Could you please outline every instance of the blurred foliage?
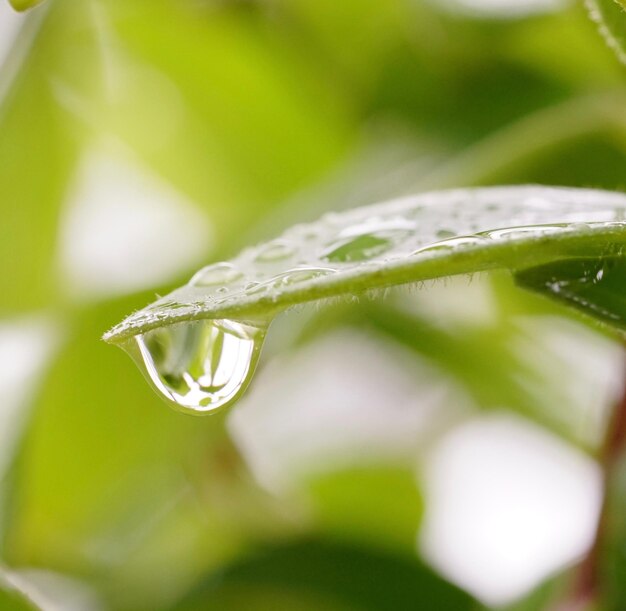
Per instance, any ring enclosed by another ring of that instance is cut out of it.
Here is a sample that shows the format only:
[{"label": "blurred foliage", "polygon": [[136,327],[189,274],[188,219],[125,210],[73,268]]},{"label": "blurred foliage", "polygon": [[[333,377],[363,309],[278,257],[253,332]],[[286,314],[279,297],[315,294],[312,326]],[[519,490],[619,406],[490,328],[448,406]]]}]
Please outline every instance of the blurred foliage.
[{"label": "blurred foliage", "polygon": [[[177,611],[188,611],[204,609],[240,609],[261,610],[275,608],[276,602],[271,589],[276,588],[285,598],[279,604],[284,608],[303,610],[320,608],[329,609],[395,610],[414,609],[421,606],[444,611],[461,611],[474,608],[470,597],[442,580],[414,559],[372,552],[364,549],[320,541],[306,541],[295,545],[272,549],[268,549],[240,564],[226,569],[218,579],[200,586],[189,596],[173,608]],[[306,599],[312,592],[320,598],[312,604]]]},{"label": "blurred foliage", "polygon": [[612,325],[623,328],[626,321],[626,305],[622,291],[626,278],[624,260],[620,257],[608,257],[600,262],[596,259],[579,258],[528,269],[516,274],[517,281],[522,286],[546,293],[587,313]]},{"label": "blurred foliage", "polygon": [[[568,3],[548,11],[497,18],[433,0],[84,0],[51,0],[27,14],[0,78],[0,257],[5,278],[0,310],[5,323],[42,313],[54,320],[62,340],[43,378],[35,381],[21,411],[24,422],[1,489],[2,560],[11,567],[33,566],[73,576],[92,587],[107,609],[288,609],[479,608],[471,598],[432,573],[412,556],[425,500],[418,484],[419,452],[410,459],[339,466],[309,476],[293,491],[272,494],[258,484],[222,417],[197,421],[165,409],[125,356],[98,341],[102,333],[126,313],[154,299],[150,292],[104,297],[70,295],[59,258],[60,228],[82,162],[89,152],[113,142],[186,196],[215,227],[211,258],[227,258],[245,244],[274,235],[295,220],[315,218],[319,213],[429,188],[532,182],[623,189],[626,163],[625,72],[579,4]],[[263,357],[301,349],[322,333],[346,325],[375,330],[415,353],[440,369],[470,397],[474,409],[515,409],[595,456],[599,442],[574,415],[566,365],[556,379],[539,359],[522,360],[514,342],[538,340],[520,328],[520,320],[560,319],[591,333],[613,338],[565,308],[514,287],[510,279],[497,276],[486,281],[494,304],[489,323],[465,319],[445,325],[425,309],[432,286],[415,295],[392,294],[387,301],[343,304],[325,313],[308,310],[285,319]],[[619,608],[624,596],[622,572],[617,571],[606,608]],[[161,293],[186,280],[192,267],[156,290]],[[437,291],[442,306],[465,298]],[[429,431],[432,445],[446,426]]]}]

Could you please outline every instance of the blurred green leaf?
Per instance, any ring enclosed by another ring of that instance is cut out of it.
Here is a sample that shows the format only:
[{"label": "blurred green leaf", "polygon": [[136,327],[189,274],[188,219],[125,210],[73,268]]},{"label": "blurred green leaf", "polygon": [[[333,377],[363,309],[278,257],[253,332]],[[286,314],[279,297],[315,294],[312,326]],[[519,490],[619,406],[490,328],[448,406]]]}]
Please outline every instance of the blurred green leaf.
[{"label": "blurred green leaf", "polygon": [[[172,607],[170,611],[188,611],[218,609],[226,611],[240,609],[263,610],[277,607],[285,593],[311,602],[302,609],[340,609],[356,611],[399,611],[421,609],[460,611],[472,609],[475,603],[469,596],[445,581],[411,557],[397,556],[356,547],[312,540],[296,543],[282,547],[265,549],[205,581],[178,604]],[[273,607],[269,604],[273,597],[275,602]]]},{"label": "blurred green leaf", "polygon": [[590,258],[580,258],[552,263],[534,268],[527,269],[516,273],[516,280],[520,286],[542,293],[578,309],[592,317],[626,330],[626,259],[622,257],[608,257],[601,260]]},{"label": "blurred green leaf", "polygon": [[56,11],[48,11],[41,25],[32,21],[24,28],[22,45],[31,45],[15,78],[0,107],[0,190],[5,205],[4,222],[0,224],[0,260],[6,262],[3,273],[6,282],[15,289],[3,297],[0,312],[6,314],[46,305],[57,298],[59,288],[54,268],[57,224],[60,207],[73,172],[77,149],[76,134],[68,130],[67,115],[57,106],[49,74],[57,72],[59,56],[63,52],[57,46],[57,37],[66,34],[68,25]]},{"label": "blurred green leaf", "polygon": [[[160,154],[155,158],[166,175],[182,177],[201,195],[209,177],[223,184],[241,200],[262,198],[269,205],[327,170],[344,152],[351,138],[352,119],[349,107],[330,85],[300,63],[299,58],[279,36],[268,37],[264,27],[248,13],[227,4],[204,14],[201,6],[194,11],[189,4],[158,0],[140,0],[131,4],[119,0],[104,4],[111,17],[112,33],[122,49],[130,51],[135,61],[145,62],[174,85],[194,123],[181,116],[181,128],[185,138],[192,136],[196,125],[202,130],[204,153],[202,159],[190,159],[191,167],[186,168],[170,155]],[[245,215],[233,218],[233,211],[224,210],[229,223],[241,223],[256,218],[261,210],[246,205]],[[138,129],[123,114],[121,128]],[[219,175],[225,171],[230,174],[230,184]],[[207,162],[215,166],[215,171],[207,174]]]},{"label": "blurred green leaf", "polygon": [[337,470],[311,477],[306,485],[317,520],[324,532],[329,533],[341,540],[365,543],[370,542],[380,548],[405,550],[410,554],[414,547],[414,539],[419,527],[423,506],[417,487],[413,469],[381,465]]}]

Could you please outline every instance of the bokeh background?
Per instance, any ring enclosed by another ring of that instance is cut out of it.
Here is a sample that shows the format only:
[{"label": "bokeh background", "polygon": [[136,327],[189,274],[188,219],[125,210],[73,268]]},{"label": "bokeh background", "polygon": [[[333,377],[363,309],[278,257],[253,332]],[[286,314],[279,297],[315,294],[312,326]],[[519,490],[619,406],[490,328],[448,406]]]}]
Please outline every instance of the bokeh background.
[{"label": "bokeh background", "polygon": [[[622,396],[624,357],[616,337],[545,299],[520,291],[505,274],[460,278],[390,291],[379,299],[300,308],[274,322],[254,382],[242,401],[224,416],[196,418],[174,413],[154,394],[127,356],[100,341],[101,334],[127,314],[188,279],[196,269],[318,214],[415,192],[458,186],[528,183],[626,189],[626,74],[579,3],[558,0],[50,0],[25,15],[0,2],[0,418],[0,547],[5,583],[24,590],[44,611],[171,610],[271,611],[554,609],[578,596],[582,562],[594,545],[606,486],[601,450],[612,405]],[[602,547],[594,561],[599,577],[595,609],[626,609],[626,534],[618,494],[604,511]]]}]

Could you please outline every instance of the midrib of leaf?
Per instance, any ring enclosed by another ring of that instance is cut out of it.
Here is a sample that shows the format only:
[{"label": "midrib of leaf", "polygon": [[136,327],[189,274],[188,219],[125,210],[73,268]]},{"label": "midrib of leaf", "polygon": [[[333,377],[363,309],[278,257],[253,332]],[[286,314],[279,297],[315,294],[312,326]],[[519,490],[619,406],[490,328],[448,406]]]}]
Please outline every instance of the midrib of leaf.
[{"label": "midrib of leaf", "polygon": [[[572,257],[601,257],[621,254],[626,238],[626,195],[593,190],[523,186],[458,190],[425,194],[327,216],[314,223],[296,226],[286,232],[276,241],[245,250],[229,263],[243,273],[241,278],[227,286],[184,286],[129,317],[105,335],[107,341],[119,343],[134,335],[177,322],[206,318],[269,319],[281,310],[306,302],[361,293],[394,285],[498,268],[517,270],[533,267]],[[369,234],[385,235],[384,227],[413,225],[414,229],[392,248],[363,261],[335,262],[328,260],[328,250],[352,231],[353,236]],[[531,227],[551,224],[551,234],[538,230],[496,239],[485,237],[468,246],[452,246],[444,250],[415,251],[442,241],[436,234],[444,229],[456,237],[509,227]],[[295,254],[271,263],[255,261],[255,256],[272,244],[286,244],[294,249]],[[326,274],[289,285],[281,281],[285,273],[295,269],[333,269]],[[263,291],[245,289],[255,283],[268,287]]]}]

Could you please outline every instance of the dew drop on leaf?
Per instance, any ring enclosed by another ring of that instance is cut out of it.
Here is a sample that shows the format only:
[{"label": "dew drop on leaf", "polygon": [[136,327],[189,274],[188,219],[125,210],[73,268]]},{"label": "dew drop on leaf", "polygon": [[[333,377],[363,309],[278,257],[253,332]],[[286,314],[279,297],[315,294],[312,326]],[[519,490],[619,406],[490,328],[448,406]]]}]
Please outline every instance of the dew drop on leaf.
[{"label": "dew drop on leaf", "polygon": [[244,322],[224,319],[204,319],[173,324],[158,328],[136,336],[127,341],[124,348],[137,363],[157,392],[177,409],[188,413],[203,414],[213,412],[234,402],[244,391],[254,372],[268,324]]},{"label": "dew drop on leaf", "polygon": [[340,240],[332,244],[324,253],[321,257],[330,262],[355,262],[367,260],[382,254],[391,248],[393,244],[392,240],[388,237],[378,236],[374,234],[364,234],[356,237]]},{"label": "dew drop on leaf", "polygon": [[221,262],[203,268],[196,273],[188,283],[193,286],[211,286],[229,284],[241,278],[244,274],[231,263]]},{"label": "dew drop on leaf", "polygon": [[278,240],[265,245],[255,257],[255,261],[260,262],[270,262],[279,261],[290,257],[294,254],[295,250],[293,246],[286,242]]},{"label": "dew drop on leaf", "polygon": [[455,250],[455,249],[476,246],[484,243],[485,238],[477,235],[475,236],[460,236],[442,240],[429,244],[414,251],[412,254],[417,255],[424,253]]},{"label": "dew drop on leaf", "polygon": [[558,224],[556,225],[534,225],[502,228],[485,231],[478,233],[477,235],[496,240],[501,239],[507,239],[558,232],[569,226],[566,224]]},{"label": "dew drop on leaf", "polygon": [[338,263],[366,261],[385,253],[401,243],[414,232],[416,226],[414,222],[402,217],[383,218],[375,216],[347,226],[337,235],[335,240],[328,245],[321,255],[324,260]]}]

